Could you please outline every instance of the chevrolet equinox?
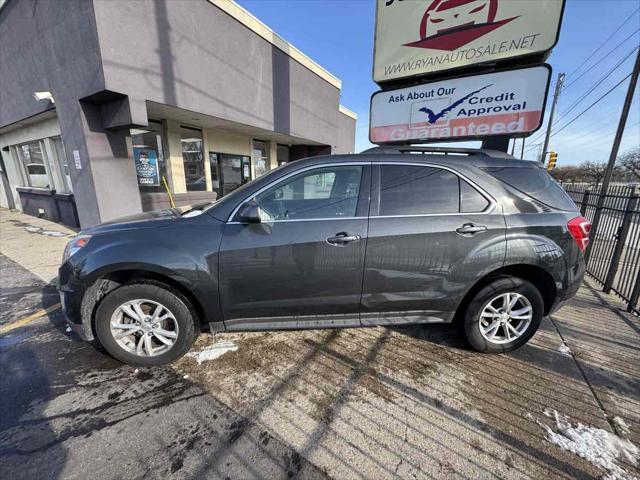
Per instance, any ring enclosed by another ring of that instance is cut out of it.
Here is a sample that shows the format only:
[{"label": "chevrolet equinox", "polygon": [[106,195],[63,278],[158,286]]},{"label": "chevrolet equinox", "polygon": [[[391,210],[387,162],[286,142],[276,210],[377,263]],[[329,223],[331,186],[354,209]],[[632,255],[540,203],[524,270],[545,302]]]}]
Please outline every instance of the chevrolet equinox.
[{"label": "chevrolet equinox", "polygon": [[543,316],[552,313],[576,293],[584,273],[583,252],[588,242],[590,223],[579,214],[572,200],[538,163],[515,159],[504,153],[486,150],[402,147],[382,147],[358,154],[315,157],[292,162],[244,185],[214,203],[186,208],[147,212],[85,229],[68,243],[59,272],[58,286],[67,322],[83,340],[97,340],[112,356],[131,365],[148,366],[170,362],[187,353],[199,332],[378,326],[459,322],[471,347],[481,352],[508,352],[521,346],[535,334]]}]

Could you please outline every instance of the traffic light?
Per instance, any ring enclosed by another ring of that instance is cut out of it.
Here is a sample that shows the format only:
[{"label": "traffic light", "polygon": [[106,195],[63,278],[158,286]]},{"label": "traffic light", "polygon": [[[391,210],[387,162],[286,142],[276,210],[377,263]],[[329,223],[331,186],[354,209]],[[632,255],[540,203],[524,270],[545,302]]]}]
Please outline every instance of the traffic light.
[{"label": "traffic light", "polygon": [[546,168],[548,172],[549,171],[553,170],[556,166],[557,160],[557,153],[553,151],[552,151],[550,152],[549,153],[549,158],[548,163]]}]

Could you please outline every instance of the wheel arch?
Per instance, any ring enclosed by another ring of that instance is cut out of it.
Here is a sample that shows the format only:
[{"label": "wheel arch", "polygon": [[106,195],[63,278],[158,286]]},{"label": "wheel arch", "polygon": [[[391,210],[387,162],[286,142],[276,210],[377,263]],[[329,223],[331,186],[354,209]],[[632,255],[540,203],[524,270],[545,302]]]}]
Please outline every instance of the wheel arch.
[{"label": "wheel arch", "polygon": [[82,322],[90,326],[93,334],[96,339],[95,324],[95,315],[99,304],[106,295],[122,285],[135,282],[145,282],[161,284],[166,286],[186,299],[192,307],[197,331],[201,330],[207,316],[202,303],[189,287],[189,283],[184,279],[176,278],[158,270],[149,268],[113,268],[101,271],[93,275],[83,296],[81,307]]},{"label": "wheel arch", "polygon": [[458,306],[454,315],[454,322],[458,322],[463,317],[467,307],[478,291],[493,281],[501,277],[510,276],[517,277],[532,283],[540,292],[543,298],[544,304],[544,308],[543,315],[547,315],[555,302],[558,293],[555,281],[552,275],[544,269],[538,266],[530,264],[515,264],[499,268],[487,274],[477,281],[466,293]]}]

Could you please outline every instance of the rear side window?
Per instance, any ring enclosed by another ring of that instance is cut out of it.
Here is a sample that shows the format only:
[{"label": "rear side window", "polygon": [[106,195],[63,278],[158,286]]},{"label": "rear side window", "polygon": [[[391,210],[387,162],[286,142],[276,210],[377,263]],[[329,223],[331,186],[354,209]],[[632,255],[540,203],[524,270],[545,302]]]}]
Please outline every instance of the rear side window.
[{"label": "rear side window", "polygon": [[556,181],[544,170],[538,167],[492,167],[483,169],[493,176],[511,187],[525,194],[536,201],[554,209],[575,211],[577,208],[574,202]]}]

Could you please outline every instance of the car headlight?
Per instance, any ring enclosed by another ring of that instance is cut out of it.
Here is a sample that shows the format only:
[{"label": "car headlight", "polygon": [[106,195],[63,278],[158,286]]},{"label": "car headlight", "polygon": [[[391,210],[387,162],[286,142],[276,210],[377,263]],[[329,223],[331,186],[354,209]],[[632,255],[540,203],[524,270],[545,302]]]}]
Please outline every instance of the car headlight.
[{"label": "car headlight", "polygon": [[63,263],[78,251],[89,243],[91,236],[89,235],[77,235],[68,242],[65,248],[63,256]]}]

